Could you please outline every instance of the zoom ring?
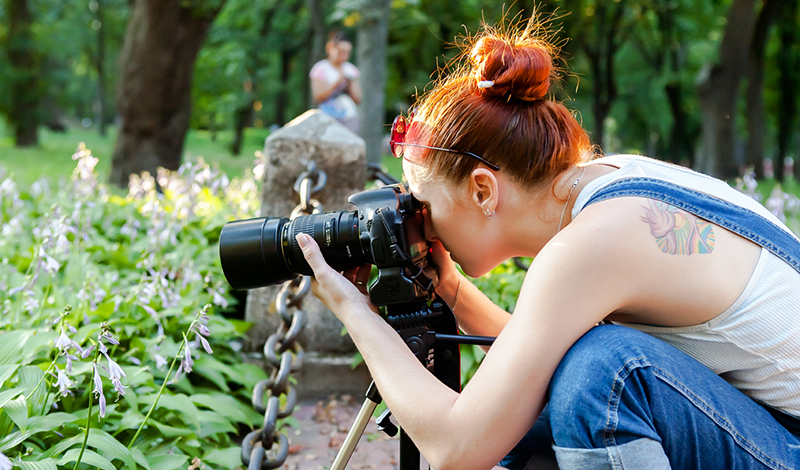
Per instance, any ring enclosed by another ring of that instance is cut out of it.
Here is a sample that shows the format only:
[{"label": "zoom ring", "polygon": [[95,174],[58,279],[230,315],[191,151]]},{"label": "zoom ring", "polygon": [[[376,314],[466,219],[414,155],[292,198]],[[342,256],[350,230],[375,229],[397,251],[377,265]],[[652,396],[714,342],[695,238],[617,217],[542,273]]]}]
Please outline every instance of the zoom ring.
[{"label": "zoom ring", "polygon": [[305,259],[302,250],[297,242],[296,237],[297,233],[305,233],[316,239],[314,227],[317,217],[311,216],[301,216],[294,220],[291,232],[291,238],[290,242],[292,249],[293,259],[300,265],[305,264]]}]

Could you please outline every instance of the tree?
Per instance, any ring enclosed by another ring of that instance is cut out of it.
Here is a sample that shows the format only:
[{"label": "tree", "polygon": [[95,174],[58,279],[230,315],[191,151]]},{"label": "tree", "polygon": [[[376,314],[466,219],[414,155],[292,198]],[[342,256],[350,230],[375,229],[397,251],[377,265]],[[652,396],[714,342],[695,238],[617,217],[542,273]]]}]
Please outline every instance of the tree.
[{"label": "tree", "polygon": [[95,55],[95,65],[97,73],[97,85],[96,118],[99,134],[105,137],[106,133],[106,81],[107,79],[105,69],[106,53],[106,29],[104,15],[103,0],[92,0],[88,6],[95,14],[96,18],[93,22],[93,27],[97,32],[97,51]]},{"label": "tree", "polygon": [[360,10],[361,21],[358,31],[358,53],[357,62],[361,71],[362,101],[359,108],[360,128],[360,133],[366,144],[367,163],[373,165],[380,166],[383,135],[385,131],[384,120],[384,110],[387,58],[387,48],[391,0],[368,0]]},{"label": "tree", "polygon": [[210,26],[227,0],[134,0],[131,16],[120,56],[120,79],[117,90],[117,107],[122,120],[114,151],[109,181],[123,187],[127,185],[129,174],[145,171],[153,173],[161,166],[174,170],[179,167],[186,133],[189,127],[191,106],[191,85],[195,61]]},{"label": "tree", "polygon": [[726,24],[719,50],[719,58],[716,63],[708,65],[700,79],[697,89],[701,105],[702,123],[702,149],[695,163],[696,170],[722,178],[730,178],[738,175],[740,171],[736,156],[736,119],[738,112],[737,106],[739,94],[739,86],[747,64],[748,53],[751,43],[756,20],[755,7],[756,0],[733,0],[728,12]]},{"label": "tree", "polygon": [[625,12],[629,5],[629,0],[617,0],[610,2],[603,0],[590,1],[578,0],[564,0],[563,3],[568,13],[563,20],[567,36],[574,39],[574,44],[568,42],[567,46],[574,52],[577,48],[584,53],[589,62],[590,72],[587,78],[592,88],[592,113],[594,124],[594,129],[591,136],[594,143],[601,145],[605,144],[605,122],[618,96],[616,62],[616,56],[622,44],[627,38],[625,32],[630,29],[623,23]]},{"label": "tree", "polygon": [[[781,0],[782,10],[778,21],[779,49],[777,59],[777,65],[779,74],[778,87],[779,98],[776,113],[778,129],[777,136],[777,151],[774,158],[775,178],[779,181],[784,181],[783,160],[792,153],[791,148],[792,138],[796,131],[798,107],[798,90],[800,86],[800,30],[798,26],[798,13],[800,9],[800,0]],[[796,179],[800,181],[800,158],[795,158],[794,170]]]},{"label": "tree", "polygon": [[749,52],[748,63],[746,75],[748,84],[746,96],[748,137],[745,162],[747,166],[754,168],[757,178],[763,178],[764,145],[766,129],[765,120],[765,109],[763,92],[764,86],[765,51],[770,28],[777,18],[780,11],[781,0],[763,0],[763,4],[757,19]]},{"label": "tree", "polygon": [[10,101],[7,116],[10,125],[13,129],[15,145],[21,147],[38,145],[38,128],[40,120],[40,110],[41,92],[39,79],[41,62],[41,56],[36,47],[32,29],[33,17],[27,0],[6,0],[6,15],[9,21],[9,25],[6,40],[6,50],[9,62],[10,82],[8,91],[10,96]]}]

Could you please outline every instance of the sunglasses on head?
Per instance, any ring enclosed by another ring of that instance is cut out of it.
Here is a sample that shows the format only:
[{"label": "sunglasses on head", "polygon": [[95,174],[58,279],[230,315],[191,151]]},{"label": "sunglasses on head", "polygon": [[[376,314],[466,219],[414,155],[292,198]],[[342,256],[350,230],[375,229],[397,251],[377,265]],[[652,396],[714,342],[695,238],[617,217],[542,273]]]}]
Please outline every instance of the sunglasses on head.
[{"label": "sunglasses on head", "polygon": [[413,120],[413,110],[409,115],[408,120],[401,115],[397,116],[393,122],[391,129],[390,147],[393,155],[397,158],[403,157],[404,146],[423,148],[466,155],[476,159],[490,168],[495,171],[499,171],[500,167],[492,163],[476,154],[470,152],[453,149],[428,146],[424,145],[405,143],[405,138]]}]

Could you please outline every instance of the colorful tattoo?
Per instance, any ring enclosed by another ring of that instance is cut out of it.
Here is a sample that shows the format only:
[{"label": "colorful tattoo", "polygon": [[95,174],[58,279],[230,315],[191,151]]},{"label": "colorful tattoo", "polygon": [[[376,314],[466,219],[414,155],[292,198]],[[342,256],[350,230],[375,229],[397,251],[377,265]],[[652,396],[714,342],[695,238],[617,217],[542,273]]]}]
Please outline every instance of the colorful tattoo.
[{"label": "colorful tattoo", "polygon": [[644,207],[645,215],[641,219],[650,225],[650,233],[654,236],[659,247],[664,253],[675,254],[712,253],[715,245],[715,237],[712,224],[687,212],[665,203],[652,200],[649,200],[649,207]]}]

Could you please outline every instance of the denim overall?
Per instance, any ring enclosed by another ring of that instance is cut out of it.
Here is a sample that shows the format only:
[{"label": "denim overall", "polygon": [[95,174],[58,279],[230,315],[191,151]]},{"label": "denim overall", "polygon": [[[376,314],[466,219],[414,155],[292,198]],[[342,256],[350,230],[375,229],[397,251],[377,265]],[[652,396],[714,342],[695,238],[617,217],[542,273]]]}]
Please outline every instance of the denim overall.
[{"label": "denim overall", "polygon": [[[621,326],[607,324],[591,329],[569,349],[551,379],[547,406],[535,425],[499,465],[511,469],[522,469],[532,456],[556,455],[560,469],[724,470],[739,469],[800,469],[800,420],[753,401],[697,361],[672,346],[641,332]],[[617,197],[646,197],[667,203],[727,229],[769,250],[800,272],[800,240],[759,214],[723,200],[658,179],[637,177],[615,181],[592,195],[586,205]]]}]

